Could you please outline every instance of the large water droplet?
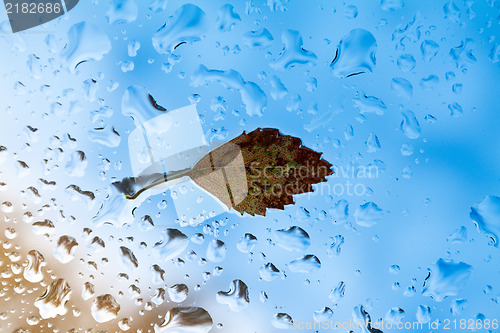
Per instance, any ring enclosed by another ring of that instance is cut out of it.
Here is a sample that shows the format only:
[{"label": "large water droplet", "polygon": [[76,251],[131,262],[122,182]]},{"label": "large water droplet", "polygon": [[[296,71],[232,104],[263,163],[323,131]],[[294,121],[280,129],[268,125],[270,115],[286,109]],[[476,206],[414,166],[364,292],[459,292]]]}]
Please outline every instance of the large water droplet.
[{"label": "large water droplet", "polygon": [[50,284],[45,292],[42,296],[38,297],[34,304],[39,310],[41,318],[45,319],[50,318],[54,318],[58,315],[62,315],[66,314],[67,310],[65,306],[70,297],[71,291],[70,287],[66,281],[62,279],[58,279]]},{"label": "large water droplet", "polygon": [[168,288],[168,294],[171,300],[176,303],[180,303],[186,300],[189,291],[188,287],[184,284],[176,284]]},{"label": "large water droplet", "polygon": [[353,29],[342,39],[337,49],[336,56],[330,65],[335,75],[342,78],[360,74],[372,72],[375,65],[376,60],[375,56],[377,45],[375,38],[369,31],[362,29]]},{"label": "large water droplet", "polygon": [[338,235],[334,237],[332,242],[329,246],[327,250],[327,255],[331,257],[333,256],[337,256],[340,254],[341,250],[341,246],[344,242],[344,237],[340,235]]},{"label": "large water droplet", "polygon": [[237,244],[237,248],[240,252],[244,253],[248,253],[252,251],[255,246],[257,245],[257,239],[254,235],[247,233],[239,240]]},{"label": "large water droplet", "polygon": [[426,62],[428,62],[434,58],[437,54],[439,50],[439,45],[435,42],[431,40],[426,40],[422,42],[421,47],[421,51],[423,58]]},{"label": "large water droplet", "polygon": [[268,263],[260,267],[259,272],[260,277],[265,281],[272,281],[277,278],[282,276],[282,273],[277,269],[275,265],[271,263]]},{"label": "large water droplet", "polygon": [[64,264],[69,262],[74,259],[74,254],[76,247],[78,244],[75,238],[67,235],[62,235],[59,239],[53,253],[55,258],[60,262]]},{"label": "large water droplet", "polygon": [[306,231],[301,228],[297,226],[293,226],[287,229],[276,230],[274,233],[274,240],[277,245],[289,251],[298,251],[298,252],[306,250],[310,245],[310,238]]},{"label": "large water droplet", "polygon": [[275,315],[274,316],[271,322],[273,327],[280,329],[287,329],[291,328],[293,321],[292,317],[289,315],[285,313],[279,313]]},{"label": "large water droplet", "polygon": [[393,78],[391,82],[391,90],[396,94],[404,98],[409,99],[412,97],[413,91],[413,87],[411,83],[407,80],[403,78],[397,77],[399,78]]},{"label": "large water droplet", "polygon": [[317,57],[313,52],[303,49],[303,41],[301,36],[299,32],[294,30],[287,30],[282,33],[282,41],[284,45],[283,51],[281,53],[274,63],[271,64],[271,67],[275,69],[280,69],[284,70],[295,66],[299,64],[308,64],[313,65],[316,63]]},{"label": "large water droplet", "polygon": [[102,59],[104,55],[108,53],[111,49],[111,43],[108,37],[98,26],[85,22],[79,22],[70,27],[68,31],[68,44],[63,50],[61,54],[64,63],[69,67],[70,71],[74,72],[81,63],[89,61],[98,61]]},{"label": "large water droplet", "polygon": [[235,12],[234,13],[234,8],[231,4],[226,4],[221,7],[218,11],[217,24],[219,30],[224,31],[230,31],[233,29],[234,25],[241,21],[241,17]]},{"label": "large water droplet", "polygon": [[457,316],[461,315],[464,310],[464,308],[468,305],[468,301],[465,299],[456,299],[451,302],[450,312],[455,316]]},{"label": "large water droplet", "polygon": [[333,310],[327,307],[324,307],[323,309],[316,311],[313,314],[313,318],[315,322],[331,321],[329,320],[331,320],[333,316]]},{"label": "large water droplet", "polygon": [[466,241],[467,239],[467,230],[465,226],[461,226],[453,231],[447,238],[446,241],[451,243],[452,244],[462,243]]},{"label": "large water droplet", "polygon": [[77,177],[82,177],[85,175],[85,171],[88,163],[84,152],[79,150],[74,152],[73,152],[70,158],[70,161],[66,164],[65,169],[66,174],[70,176]]},{"label": "large water droplet", "polygon": [[216,296],[217,301],[218,303],[227,305],[233,311],[237,312],[246,309],[250,301],[249,297],[248,288],[244,282],[240,280],[235,280],[231,283],[230,290],[227,292],[219,291]]},{"label": "large water droplet", "polygon": [[27,256],[28,258],[28,263],[24,271],[23,275],[26,280],[30,282],[35,283],[42,281],[44,277],[42,271],[42,267],[46,265],[43,255],[39,252],[35,250],[29,251]]},{"label": "large water droplet", "polygon": [[344,297],[345,291],[345,283],[342,281],[340,281],[338,285],[331,291],[329,295],[329,299],[334,303],[338,303],[340,299]]},{"label": "large water droplet", "polygon": [[416,317],[418,322],[423,324],[427,323],[431,321],[431,308],[425,305],[419,305],[419,307],[417,309]]},{"label": "large water droplet", "polygon": [[83,287],[82,290],[82,299],[87,300],[93,297],[94,293],[95,293],[95,289],[93,284],[89,282],[85,282]]},{"label": "large water droplet", "polygon": [[101,295],[96,298],[93,302],[91,308],[91,312],[92,316],[97,322],[102,323],[107,322],[116,318],[120,309],[120,305],[118,304],[113,296],[109,294],[104,294],[106,295]]},{"label": "large water droplet", "polygon": [[358,109],[361,114],[373,113],[377,115],[384,115],[384,113],[387,108],[383,101],[376,97],[372,96],[361,95],[354,98],[353,99],[354,108]]},{"label": "large water droplet", "polygon": [[120,251],[122,262],[129,270],[133,270],[133,269],[138,267],[138,261],[136,257],[132,251],[128,248],[121,245],[120,250]]},{"label": "large water droplet", "polygon": [[191,44],[202,39],[206,31],[206,16],[205,12],[195,5],[191,4],[186,4],[176,10],[172,18],[153,35],[152,39],[155,50],[160,53],[164,54],[173,52],[177,47],[185,43]]},{"label": "large water droplet", "polygon": [[290,271],[300,273],[311,273],[321,268],[321,263],[318,258],[314,255],[309,254],[291,261],[288,265]]},{"label": "large water droplet", "polygon": [[393,307],[387,312],[384,319],[385,321],[394,324],[392,325],[397,325],[397,323],[402,322],[405,312],[403,309],[397,307]]},{"label": "large water droplet", "polygon": [[425,296],[429,296],[433,298],[439,303],[449,296],[457,296],[460,290],[464,287],[472,272],[472,266],[462,262],[457,263],[452,260],[446,260],[441,258],[430,268],[430,272],[424,283],[424,287],[422,293]]},{"label": "large water droplet", "polygon": [[213,320],[207,311],[202,308],[196,307],[178,307],[172,309],[166,313],[164,322],[160,325],[155,325],[154,329],[156,333],[207,333],[213,328]]},{"label": "large water droplet", "polygon": [[162,240],[158,242],[154,245],[154,249],[158,252],[159,256],[166,261],[173,258],[177,257],[179,255],[185,250],[189,243],[189,238],[177,229],[168,228],[161,233]]},{"label": "large water droplet", "polygon": [[402,131],[404,135],[410,139],[416,139],[420,136],[421,132],[421,128],[419,123],[415,115],[412,111],[408,110],[406,110],[402,112],[403,119],[400,126]]},{"label": "large water droplet", "polygon": [[354,216],[356,223],[361,226],[366,227],[371,227],[381,220],[383,214],[383,210],[378,207],[375,203],[371,202],[367,202],[356,209]]},{"label": "large water droplet", "polygon": [[479,232],[485,234],[492,239],[492,245],[498,248],[499,247],[500,227],[500,197],[494,196],[486,196],[482,201],[472,207],[471,208],[470,217],[476,226]]},{"label": "large water droplet", "polygon": [[249,31],[244,34],[243,41],[245,45],[252,49],[265,49],[269,47],[273,43],[274,39],[271,33],[265,28],[261,28],[255,31]]}]

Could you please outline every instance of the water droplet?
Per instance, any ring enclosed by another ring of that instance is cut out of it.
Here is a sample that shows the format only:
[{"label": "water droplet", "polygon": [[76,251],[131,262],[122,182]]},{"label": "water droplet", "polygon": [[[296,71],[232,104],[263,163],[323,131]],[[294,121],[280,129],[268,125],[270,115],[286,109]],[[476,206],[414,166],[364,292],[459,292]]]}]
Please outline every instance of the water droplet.
[{"label": "water droplet", "polygon": [[134,254],[129,248],[122,246],[121,245],[120,250],[121,258],[122,262],[129,270],[133,270],[133,269],[138,267],[138,261]]},{"label": "water droplet", "polygon": [[321,268],[321,264],[319,260],[316,256],[309,254],[291,261],[288,265],[290,271],[298,273],[311,273]]},{"label": "water droplet", "polygon": [[276,230],[274,233],[274,240],[277,245],[288,251],[295,251],[300,252],[306,250],[310,245],[310,238],[306,231],[301,228],[297,226],[292,226],[291,228],[285,229]]},{"label": "water droplet", "polygon": [[122,318],[118,323],[119,328],[123,331],[127,331],[128,330],[132,327],[130,322],[128,318]]},{"label": "water droplet", "polygon": [[463,89],[463,84],[457,83],[452,86],[452,91],[456,94],[461,94]]},{"label": "water droplet", "polygon": [[128,53],[129,57],[133,57],[137,56],[137,53],[141,46],[140,42],[136,40],[133,40],[129,42],[128,47]]},{"label": "water droplet", "polygon": [[95,293],[95,289],[93,284],[89,282],[85,282],[83,287],[82,290],[82,294],[81,296],[83,300],[87,300],[93,297],[94,293]]},{"label": "water droplet", "polygon": [[54,247],[54,251],[53,253],[55,258],[60,262],[64,264],[70,262],[74,257],[74,253],[78,244],[75,238],[67,235],[62,235],[59,239],[56,246]]},{"label": "water droplet", "polygon": [[358,15],[358,9],[357,7],[353,5],[349,5],[344,8],[344,16],[349,19],[355,19]]},{"label": "water droplet", "polygon": [[285,313],[279,313],[275,315],[274,316],[271,322],[273,327],[280,329],[287,329],[291,328],[293,321],[292,317],[289,315]]},{"label": "water droplet", "polygon": [[233,311],[238,312],[243,310],[247,308],[250,302],[247,284],[240,280],[235,280],[231,283],[230,290],[227,292],[219,291],[216,296],[217,301],[218,303],[227,305]]},{"label": "water droplet", "polygon": [[415,68],[416,64],[415,58],[412,55],[408,54],[404,54],[400,56],[399,56],[397,60],[397,64],[401,71],[406,72],[410,72]]},{"label": "water droplet", "polygon": [[179,46],[186,43],[189,44],[199,41],[203,38],[207,30],[206,13],[197,6],[192,4],[186,4],[176,10],[172,18],[155,33],[152,38],[154,48],[159,53],[164,54],[171,53]]},{"label": "water droplet", "polygon": [[282,33],[282,40],[284,47],[278,58],[274,61],[276,62],[270,64],[271,67],[275,69],[285,70],[293,67],[300,64],[308,64],[313,65],[316,63],[317,57],[314,53],[303,48],[303,41],[301,36],[299,32],[294,30],[287,30]]},{"label": "water droplet", "polygon": [[457,5],[453,0],[448,0],[443,7],[444,17],[446,19],[448,19],[453,22],[459,22],[461,14],[460,9]]},{"label": "water droplet", "polygon": [[120,23],[130,23],[136,20],[138,13],[138,8],[137,3],[133,0],[113,0],[109,8],[106,13],[106,17],[109,23],[109,24]]},{"label": "water droplet", "polygon": [[98,323],[102,323],[107,322],[116,318],[120,309],[120,305],[118,304],[113,296],[109,294],[104,294],[106,295],[101,295],[96,298],[93,302],[91,308],[91,312],[92,316]]},{"label": "water droplet", "polygon": [[430,272],[424,283],[424,287],[422,293],[425,296],[429,296],[435,299],[435,301],[440,302],[449,296],[457,296],[460,290],[464,287],[472,272],[472,266],[462,262],[457,263],[452,260],[446,260],[441,258],[429,269]]},{"label": "water droplet", "polygon": [[415,115],[412,111],[408,110],[406,110],[402,112],[403,119],[400,126],[401,130],[405,136],[409,138],[410,139],[416,139],[420,136],[421,132],[421,128],[419,123]]},{"label": "water droplet", "polygon": [[370,113],[373,113],[377,115],[384,115],[384,113],[387,108],[383,101],[376,97],[372,96],[362,95],[353,98],[354,107],[359,110],[359,112],[363,115]]},{"label": "water droplet", "polygon": [[272,281],[277,278],[282,276],[282,273],[277,269],[275,265],[271,263],[268,263],[260,267],[259,272],[260,277],[265,281]]},{"label": "water droplet", "polygon": [[97,26],[93,24],[85,22],[79,22],[70,27],[68,31],[68,44],[63,50],[61,54],[63,61],[73,73],[80,64],[89,61],[98,61],[102,59],[104,55],[108,53],[111,49],[111,43],[107,35]]},{"label": "water droplet", "polygon": [[500,197],[494,196],[486,196],[482,201],[471,207],[470,217],[476,226],[479,232],[485,234],[491,238],[491,244],[496,247],[499,248],[500,226]]},{"label": "water droplet", "polygon": [[174,229],[168,228],[161,233],[162,240],[158,242],[154,245],[154,249],[158,252],[158,255],[166,261],[174,258],[181,254],[187,247],[189,243],[188,237],[178,230]]},{"label": "water droplet", "polygon": [[29,251],[27,256],[28,260],[28,264],[25,268],[23,275],[26,280],[32,283],[36,283],[42,281],[44,277],[42,269],[46,264],[43,255],[39,252],[35,250]]},{"label": "water droplet", "polygon": [[151,299],[152,302],[159,306],[160,305],[164,302],[165,298],[165,290],[162,288],[158,288],[155,293]]},{"label": "water droplet", "polygon": [[333,289],[328,296],[331,301],[336,304],[338,303],[340,299],[344,297],[345,291],[345,283],[342,281],[340,281],[336,288]]},{"label": "water droplet", "polygon": [[381,8],[386,11],[392,11],[399,10],[403,8],[405,4],[404,5],[404,0],[382,0],[381,3]]},{"label": "water droplet", "polygon": [[370,133],[369,137],[366,139],[365,143],[366,149],[368,153],[374,153],[381,149],[381,145],[379,140],[377,136],[372,133]]},{"label": "water droplet", "polygon": [[420,82],[420,85],[423,89],[428,90],[432,90],[436,88],[438,86],[439,82],[439,78],[435,75],[431,75],[426,78],[422,78]]},{"label": "water droplet", "polygon": [[437,54],[439,50],[439,45],[435,42],[431,40],[426,40],[421,43],[421,51],[423,59],[427,62],[431,61]]},{"label": "water droplet", "polygon": [[149,6],[150,9],[154,12],[160,12],[166,9],[168,2],[168,0],[151,0]]},{"label": "water droplet", "polygon": [[272,87],[271,94],[272,98],[275,100],[280,100],[284,98],[288,93],[287,89],[281,81],[279,77],[275,75],[273,75],[270,80],[270,83]]},{"label": "water droplet", "polygon": [[106,146],[111,148],[115,148],[119,146],[121,141],[121,137],[114,127],[107,125],[108,126],[94,128],[88,132],[88,137],[91,142],[98,143]]},{"label": "water droplet", "polygon": [[396,324],[402,322],[405,312],[403,309],[396,307],[394,307],[390,309],[385,316],[384,320],[387,322],[391,323],[394,325],[398,325]]},{"label": "water droplet", "polygon": [[88,163],[84,152],[79,150],[74,152],[73,152],[70,158],[70,161],[66,164],[65,169],[66,174],[72,177],[82,177],[85,175],[85,171]]},{"label": "water droplet", "polygon": [[51,220],[46,219],[43,221],[39,221],[35,222],[32,224],[32,228],[33,232],[37,235],[50,234],[54,232],[54,225]]},{"label": "water droplet", "polygon": [[65,315],[67,311],[65,306],[68,301],[70,297],[71,292],[71,288],[65,280],[61,279],[58,279],[50,284],[45,292],[42,296],[38,297],[34,304],[39,310],[41,318],[45,319],[50,318],[54,318],[58,315]]},{"label": "water droplet", "polygon": [[423,324],[427,323],[431,321],[431,308],[425,305],[419,305],[417,309],[416,317],[418,322]]},{"label": "water droplet", "polygon": [[367,202],[356,209],[354,216],[356,223],[361,226],[366,227],[371,227],[380,221],[383,215],[383,210],[378,207],[375,203],[371,202]]},{"label": "water droplet", "polygon": [[185,284],[176,284],[168,288],[168,294],[170,298],[173,302],[180,303],[187,299],[189,289],[188,288]]},{"label": "water droplet", "polygon": [[165,272],[159,265],[155,264],[151,266],[152,278],[152,283],[156,285],[164,283],[164,276]]},{"label": "water droplet", "polygon": [[342,78],[365,73],[371,73],[376,62],[375,53],[377,48],[377,44],[375,38],[369,31],[362,29],[352,29],[347,35],[343,37],[337,49],[335,58],[330,65],[335,75]]},{"label": "water droplet", "polygon": [[447,238],[446,241],[452,244],[462,243],[466,241],[467,241],[467,230],[465,226],[461,226],[453,231]]},{"label": "water droplet", "polygon": [[391,267],[390,265],[389,271],[390,273],[395,274],[399,273],[400,271],[400,266],[398,265],[392,265]]},{"label": "water droplet", "polygon": [[241,17],[236,13],[234,12],[234,8],[231,4],[227,4],[223,6],[218,10],[217,25],[219,30],[224,31],[230,31],[233,29],[234,25],[241,21]]},{"label": "water droplet", "polygon": [[455,316],[457,316],[461,315],[464,310],[464,308],[468,305],[468,301],[465,299],[456,299],[451,302],[450,312]]},{"label": "water droplet", "polygon": [[330,308],[326,307],[324,307],[324,308],[320,310],[314,311],[313,316],[313,320],[316,322],[322,322],[327,321],[329,322],[333,317],[333,312]]},{"label": "water droplet", "polygon": [[222,241],[218,240],[212,240],[209,244],[207,248],[207,254],[206,252],[207,259],[213,262],[220,262],[224,260],[226,255],[227,250],[227,246]]},{"label": "water droplet", "polygon": [[393,78],[391,82],[391,90],[396,94],[404,98],[409,99],[412,97],[413,91],[413,87],[411,83],[407,80],[403,78]]},{"label": "water droplet", "polygon": [[329,246],[327,250],[327,255],[330,257],[336,256],[340,255],[341,251],[341,247],[344,242],[344,237],[340,235],[338,235],[334,237],[332,242]]},{"label": "water droplet", "polygon": [[463,110],[461,105],[457,103],[453,103],[448,105],[448,109],[450,110],[450,115],[453,117],[461,116],[463,114]]},{"label": "water droplet", "polygon": [[155,325],[154,329],[156,333],[184,332],[189,333],[207,333],[213,328],[213,320],[207,311],[202,308],[196,307],[178,307],[172,309],[166,313],[164,322],[160,325]]},{"label": "water droplet", "polygon": [[261,28],[255,31],[249,31],[244,34],[243,41],[245,45],[252,49],[265,49],[272,45],[274,39],[271,33],[265,28]]},{"label": "water droplet", "polygon": [[252,251],[255,246],[257,245],[257,239],[254,235],[247,233],[239,240],[237,244],[237,248],[240,252],[244,253],[248,253]]}]

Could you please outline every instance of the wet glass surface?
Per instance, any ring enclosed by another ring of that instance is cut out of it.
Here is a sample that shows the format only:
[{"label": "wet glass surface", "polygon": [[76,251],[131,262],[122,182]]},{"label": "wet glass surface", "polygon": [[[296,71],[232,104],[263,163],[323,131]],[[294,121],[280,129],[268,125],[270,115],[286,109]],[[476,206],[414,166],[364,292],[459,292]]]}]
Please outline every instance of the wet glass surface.
[{"label": "wet glass surface", "polygon": [[[500,132],[498,83],[500,75],[500,3],[492,0],[408,1],[396,0],[340,2],[334,1],[249,0],[245,1],[92,0],[65,2],[67,12],[53,21],[13,34],[6,11],[0,11],[0,203],[2,226],[0,236],[0,332],[286,332],[367,332],[414,331],[437,332],[499,332]],[[252,192],[237,180],[245,150],[228,150],[224,172],[198,176],[184,174],[209,151],[214,152],[226,142],[259,128],[273,128],[302,141],[302,145],[322,154],[335,173],[312,185],[315,191],[293,196],[295,203],[257,215],[241,214],[236,205]],[[368,327],[333,327],[361,319]],[[157,181],[158,185],[128,199],[123,193],[133,194]]]}]

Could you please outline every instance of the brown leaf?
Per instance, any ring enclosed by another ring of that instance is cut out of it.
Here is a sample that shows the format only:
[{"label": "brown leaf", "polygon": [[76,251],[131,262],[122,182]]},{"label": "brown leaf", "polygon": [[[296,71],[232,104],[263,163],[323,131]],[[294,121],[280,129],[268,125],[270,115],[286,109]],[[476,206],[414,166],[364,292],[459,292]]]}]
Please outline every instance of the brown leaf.
[{"label": "brown leaf", "polygon": [[285,205],[294,204],[293,195],[314,191],[312,185],[326,181],[326,176],[333,174],[332,165],[321,158],[321,154],[303,146],[300,139],[290,136],[281,134],[279,130],[269,128],[263,129],[259,128],[249,133],[244,133],[210,152],[201,159],[188,174],[196,183],[224,203],[227,207],[231,207],[243,214],[245,212],[251,215],[265,215],[267,208],[284,209]]}]

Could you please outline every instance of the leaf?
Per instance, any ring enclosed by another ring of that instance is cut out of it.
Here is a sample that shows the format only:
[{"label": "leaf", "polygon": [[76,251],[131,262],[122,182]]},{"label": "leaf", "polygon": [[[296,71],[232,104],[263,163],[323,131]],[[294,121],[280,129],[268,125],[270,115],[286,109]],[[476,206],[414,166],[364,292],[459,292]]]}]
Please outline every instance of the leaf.
[{"label": "leaf", "polygon": [[326,176],[333,174],[330,163],[321,158],[322,153],[316,152],[302,145],[302,141],[298,138],[282,134],[276,129],[268,128],[262,129],[258,128],[248,134],[244,132],[239,136],[211,151],[201,158],[191,170],[184,170],[175,174],[165,175],[155,174],[139,178],[128,178],[114,185],[129,198],[133,199],[146,190],[161,183],[186,176],[190,177],[196,184],[214,196],[229,208],[233,208],[242,214],[247,213],[251,215],[265,215],[268,208],[283,209],[287,205],[294,204],[293,195],[315,191],[311,185],[326,181]]}]

